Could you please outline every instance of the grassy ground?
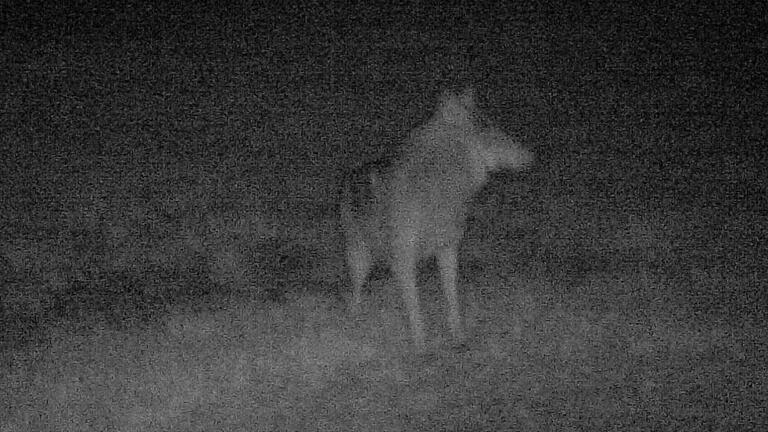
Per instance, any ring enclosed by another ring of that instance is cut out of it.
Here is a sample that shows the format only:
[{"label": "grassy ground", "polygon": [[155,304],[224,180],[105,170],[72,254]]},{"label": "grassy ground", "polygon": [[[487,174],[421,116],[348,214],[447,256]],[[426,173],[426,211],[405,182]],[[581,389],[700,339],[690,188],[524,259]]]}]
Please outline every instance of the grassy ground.
[{"label": "grassy ground", "polygon": [[65,314],[36,326],[24,343],[3,351],[2,399],[6,405],[2,431],[45,430],[759,430],[768,422],[764,409],[768,394],[764,308],[764,280],[747,274],[729,274],[713,268],[664,273],[630,261],[612,263],[609,269],[589,269],[571,258],[537,262],[493,248],[471,251],[472,239],[467,242],[462,286],[469,337],[465,350],[449,347],[439,290],[429,266],[424,273],[422,295],[430,332],[430,348],[421,356],[411,351],[399,294],[385,273],[374,279],[362,315],[350,318],[338,297],[308,285],[314,266],[294,268],[294,290],[272,302],[245,292],[194,299],[165,308],[146,315],[152,299],[137,308],[113,294],[99,313]]}]

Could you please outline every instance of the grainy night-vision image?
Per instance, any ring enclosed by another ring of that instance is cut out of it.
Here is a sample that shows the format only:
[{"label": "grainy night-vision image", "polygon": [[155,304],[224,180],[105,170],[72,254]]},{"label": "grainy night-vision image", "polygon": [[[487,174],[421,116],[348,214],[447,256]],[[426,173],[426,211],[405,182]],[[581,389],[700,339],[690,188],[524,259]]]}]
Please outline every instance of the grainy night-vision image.
[{"label": "grainy night-vision image", "polygon": [[627,6],[506,2],[448,5],[408,4],[173,5],[140,1],[116,5],[100,2],[3,5],[0,15],[2,72],[0,204],[0,431],[102,430],[763,430],[768,423],[766,245],[768,235],[765,133],[768,99],[764,9],[738,5],[725,9],[698,2]]}]

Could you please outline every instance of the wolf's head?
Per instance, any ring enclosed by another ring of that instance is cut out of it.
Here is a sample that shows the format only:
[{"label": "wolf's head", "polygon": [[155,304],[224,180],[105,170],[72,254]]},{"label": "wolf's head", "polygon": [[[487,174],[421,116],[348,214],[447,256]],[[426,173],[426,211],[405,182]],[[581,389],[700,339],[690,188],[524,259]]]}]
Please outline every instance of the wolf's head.
[{"label": "wolf's head", "polygon": [[534,162],[534,156],[532,152],[502,131],[484,121],[478,116],[474,89],[468,88],[459,94],[444,92],[441,96],[438,107],[436,119],[447,132],[455,139],[464,143],[471,159],[473,176],[480,181],[484,180],[488,173],[502,169],[525,169]]}]

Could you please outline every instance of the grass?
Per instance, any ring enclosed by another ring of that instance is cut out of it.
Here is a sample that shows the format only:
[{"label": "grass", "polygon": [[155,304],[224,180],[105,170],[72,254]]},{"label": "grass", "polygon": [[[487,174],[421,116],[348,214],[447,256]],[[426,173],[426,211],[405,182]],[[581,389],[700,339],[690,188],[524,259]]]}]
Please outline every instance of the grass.
[{"label": "grass", "polygon": [[[0,385],[9,416],[2,423],[2,431],[41,430],[664,430],[757,430],[766,420],[765,322],[737,302],[720,303],[720,313],[712,311],[713,295],[724,301],[731,290],[749,292],[752,280],[705,272],[674,279],[640,268],[592,272],[574,279],[568,266],[542,271],[543,266],[514,264],[487,276],[464,274],[465,311],[469,336],[466,350],[450,348],[439,291],[433,276],[423,280],[422,296],[432,344],[424,356],[412,352],[398,293],[386,276],[373,280],[362,315],[350,318],[337,297],[307,289],[270,303],[239,294],[189,301],[131,325],[117,325],[84,313],[81,318],[49,320],[39,328],[37,341],[3,352],[5,372]],[[746,315],[734,320],[732,308],[741,308]],[[135,313],[124,307],[122,323]],[[487,267],[504,268],[503,264],[487,262]]]}]

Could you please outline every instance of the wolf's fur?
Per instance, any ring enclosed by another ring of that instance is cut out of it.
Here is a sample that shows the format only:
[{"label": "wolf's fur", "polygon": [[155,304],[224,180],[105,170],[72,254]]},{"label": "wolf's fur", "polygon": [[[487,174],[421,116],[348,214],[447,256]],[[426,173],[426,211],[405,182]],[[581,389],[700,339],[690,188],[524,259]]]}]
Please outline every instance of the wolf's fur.
[{"label": "wolf's fur", "polygon": [[411,133],[397,162],[389,166],[369,165],[351,173],[343,191],[341,207],[341,217],[346,237],[346,255],[353,287],[351,306],[356,311],[361,301],[361,292],[375,260],[388,263],[398,284],[402,289],[409,317],[413,341],[420,350],[424,348],[425,332],[419,306],[416,282],[416,264],[419,259],[436,256],[448,309],[448,321],[455,341],[460,342],[463,336],[456,286],[457,252],[462,237],[469,202],[486,181],[489,172],[504,168],[524,168],[532,162],[533,155],[499,130],[482,124],[477,120],[474,92],[469,89],[460,94],[443,93],[436,112],[428,122]]}]

